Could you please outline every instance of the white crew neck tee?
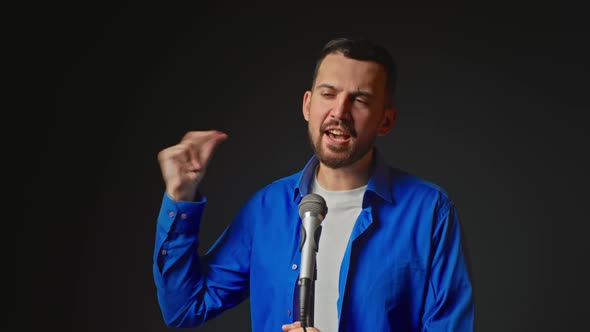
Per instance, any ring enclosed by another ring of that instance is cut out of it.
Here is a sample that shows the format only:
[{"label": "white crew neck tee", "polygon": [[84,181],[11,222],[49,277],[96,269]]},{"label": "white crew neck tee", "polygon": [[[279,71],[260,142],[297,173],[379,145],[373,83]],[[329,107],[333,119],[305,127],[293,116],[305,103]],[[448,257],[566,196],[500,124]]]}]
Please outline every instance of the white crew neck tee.
[{"label": "white crew neck tee", "polygon": [[328,191],[321,187],[314,176],[310,192],[318,194],[324,198],[329,209],[321,224],[322,228],[316,258],[317,278],[315,282],[314,303],[314,327],[326,332],[338,331],[338,322],[337,305],[340,267],[353,227],[362,209],[362,200],[367,185],[355,189],[342,191]]}]

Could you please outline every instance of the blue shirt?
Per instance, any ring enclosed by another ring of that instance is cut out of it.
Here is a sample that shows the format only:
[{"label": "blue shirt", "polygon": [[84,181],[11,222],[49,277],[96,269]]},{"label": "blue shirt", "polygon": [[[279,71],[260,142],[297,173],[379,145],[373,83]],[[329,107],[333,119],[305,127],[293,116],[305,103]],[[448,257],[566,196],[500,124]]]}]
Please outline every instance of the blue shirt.
[{"label": "blue shirt", "polygon": [[[474,313],[471,283],[462,247],[460,224],[455,206],[443,190],[434,184],[387,165],[376,152],[371,175],[363,200],[362,209],[348,241],[339,276],[339,297],[336,304],[339,316],[339,331],[472,331]],[[300,221],[298,210],[299,201],[309,193],[309,185],[318,162],[313,156],[302,171],[271,183],[257,192],[246,202],[230,225],[204,256],[200,258],[197,252],[200,220],[207,200],[203,197],[196,202],[175,202],[165,193],[158,218],[154,255],[153,273],[161,310],[166,324],[175,327],[195,327],[250,298],[252,331],[280,331],[281,325],[298,320],[298,285],[300,254],[299,246]]]}]

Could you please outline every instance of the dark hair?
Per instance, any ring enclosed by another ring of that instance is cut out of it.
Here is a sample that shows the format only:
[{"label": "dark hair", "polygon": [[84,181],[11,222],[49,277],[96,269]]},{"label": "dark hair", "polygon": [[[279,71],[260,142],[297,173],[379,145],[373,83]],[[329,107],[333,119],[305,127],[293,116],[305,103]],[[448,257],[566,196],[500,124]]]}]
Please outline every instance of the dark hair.
[{"label": "dark hair", "polygon": [[312,87],[314,86],[320,65],[325,57],[330,54],[339,53],[348,58],[364,61],[370,61],[378,63],[384,67],[386,74],[386,90],[389,94],[390,105],[393,103],[393,97],[395,90],[397,78],[397,71],[396,64],[392,56],[386,48],[367,39],[361,39],[337,38],[329,41],[325,44],[317,60],[312,80]]}]

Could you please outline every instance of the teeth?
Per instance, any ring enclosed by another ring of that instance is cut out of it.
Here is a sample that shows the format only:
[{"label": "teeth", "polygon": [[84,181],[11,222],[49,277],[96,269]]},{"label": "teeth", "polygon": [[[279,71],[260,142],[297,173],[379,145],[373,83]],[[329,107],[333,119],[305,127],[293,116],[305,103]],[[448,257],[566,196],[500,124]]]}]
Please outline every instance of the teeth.
[{"label": "teeth", "polygon": [[329,133],[336,135],[343,135],[344,133],[342,131],[338,130],[329,130]]}]

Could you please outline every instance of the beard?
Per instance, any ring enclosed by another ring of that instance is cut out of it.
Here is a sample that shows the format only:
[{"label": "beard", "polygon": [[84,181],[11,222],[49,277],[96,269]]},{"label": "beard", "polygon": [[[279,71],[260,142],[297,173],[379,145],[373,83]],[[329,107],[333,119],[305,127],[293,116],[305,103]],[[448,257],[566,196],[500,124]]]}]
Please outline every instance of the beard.
[{"label": "beard", "polygon": [[[319,161],[328,167],[334,169],[336,169],[352,165],[372,149],[372,144],[366,144],[358,145],[357,142],[349,142],[348,146],[327,145],[328,152],[322,149],[322,141],[327,128],[330,126],[341,126],[350,134],[351,138],[356,138],[357,134],[352,124],[348,121],[332,120],[321,126],[316,140],[314,140],[311,128],[308,128],[308,133],[311,146]],[[329,155],[331,151],[333,155]]]}]

